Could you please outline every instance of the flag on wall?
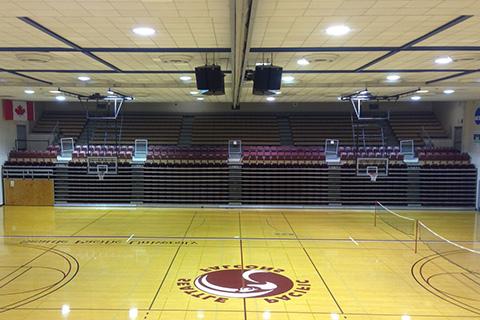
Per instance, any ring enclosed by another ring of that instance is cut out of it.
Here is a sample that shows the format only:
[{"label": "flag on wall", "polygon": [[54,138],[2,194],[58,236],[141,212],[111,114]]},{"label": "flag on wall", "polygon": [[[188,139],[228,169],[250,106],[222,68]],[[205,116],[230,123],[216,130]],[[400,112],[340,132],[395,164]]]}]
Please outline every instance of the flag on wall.
[{"label": "flag on wall", "polygon": [[34,103],[30,101],[3,100],[3,114],[5,120],[26,121],[31,121],[35,120]]}]

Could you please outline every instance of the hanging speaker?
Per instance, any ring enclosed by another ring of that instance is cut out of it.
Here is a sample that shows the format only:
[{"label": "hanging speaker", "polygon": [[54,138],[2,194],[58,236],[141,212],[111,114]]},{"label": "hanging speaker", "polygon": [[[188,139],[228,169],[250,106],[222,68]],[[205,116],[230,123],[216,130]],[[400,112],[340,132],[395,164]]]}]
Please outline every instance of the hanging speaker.
[{"label": "hanging speaker", "polygon": [[261,66],[256,66],[255,71],[253,86],[253,95],[270,95],[275,93],[272,91],[280,90],[281,86],[281,81],[283,68],[278,66],[268,65],[259,65]]},{"label": "hanging speaker", "polygon": [[210,95],[225,95],[224,78],[224,74],[221,70],[221,67],[217,65],[206,65],[204,66],[196,67],[195,69],[197,89],[203,92],[203,94]]}]

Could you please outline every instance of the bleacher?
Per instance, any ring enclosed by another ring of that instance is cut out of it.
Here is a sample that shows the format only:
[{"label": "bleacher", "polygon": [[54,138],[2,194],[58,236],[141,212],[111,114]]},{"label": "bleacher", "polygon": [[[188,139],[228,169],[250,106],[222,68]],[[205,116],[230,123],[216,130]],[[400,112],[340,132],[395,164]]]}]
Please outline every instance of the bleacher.
[{"label": "bleacher", "polygon": [[179,139],[180,132],[182,125],[182,117],[178,115],[171,115],[148,113],[126,113],[116,120],[89,120],[89,125],[91,128],[88,139],[91,144],[113,144],[117,142],[124,145],[131,144],[136,139],[148,139],[150,144],[177,144]]},{"label": "bleacher", "polygon": [[199,115],[194,117],[192,132],[192,144],[220,144],[224,145],[228,140],[235,139],[240,139],[246,145],[280,145],[280,139],[278,122],[276,116],[254,115]]},{"label": "bleacher", "polygon": [[426,135],[433,139],[438,138],[447,138],[448,136],[442,125],[433,112],[429,112],[427,113],[391,113],[389,122],[394,133],[398,140],[414,140],[415,145],[420,146],[424,146]]},{"label": "bleacher", "polygon": [[83,130],[85,126],[86,121],[84,112],[55,112],[45,111],[37,121],[35,125],[32,130],[32,133],[49,134],[53,133],[54,130],[58,130],[59,134],[64,137],[71,137],[76,141],[80,135]]}]

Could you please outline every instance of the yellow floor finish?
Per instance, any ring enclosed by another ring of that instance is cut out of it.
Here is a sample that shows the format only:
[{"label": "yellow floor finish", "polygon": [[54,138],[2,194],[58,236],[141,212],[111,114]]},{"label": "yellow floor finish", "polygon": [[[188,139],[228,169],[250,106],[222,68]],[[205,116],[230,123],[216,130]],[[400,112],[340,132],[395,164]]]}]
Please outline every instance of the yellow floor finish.
[{"label": "yellow floor finish", "polygon": [[[373,211],[333,210],[262,210],[102,208],[2,207],[0,213],[4,226],[0,230],[0,320],[103,319],[124,320],[209,319],[247,320],[322,319],[381,320],[480,319],[480,274],[467,272],[421,243],[416,254],[413,239],[381,221],[373,226]],[[441,211],[413,212],[401,211],[406,215],[420,219],[444,236],[461,243],[476,240],[478,219],[474,212],[451,212]]]}]

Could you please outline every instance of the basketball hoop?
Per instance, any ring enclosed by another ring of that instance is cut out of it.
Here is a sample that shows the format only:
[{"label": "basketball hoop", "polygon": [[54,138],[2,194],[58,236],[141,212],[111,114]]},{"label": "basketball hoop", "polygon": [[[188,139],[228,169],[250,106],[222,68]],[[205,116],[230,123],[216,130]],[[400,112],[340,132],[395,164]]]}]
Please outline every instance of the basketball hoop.
[{"label": "basketball hoop", "polygon": [[378,173],[378,167],[376,166],[368,166],[366,169],[367,174],[370,178],[372,183],[377,181]]},{"label": "basketball hoop", "polygon": [[100,181],[103,181],[104,179],[105,174],[108,172],[108,165],[97,165],[97,174],[99,178]]}]

